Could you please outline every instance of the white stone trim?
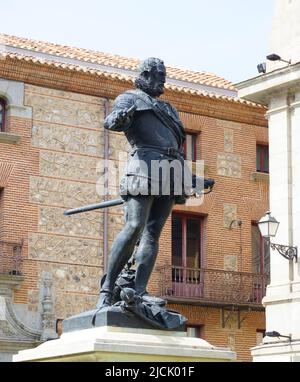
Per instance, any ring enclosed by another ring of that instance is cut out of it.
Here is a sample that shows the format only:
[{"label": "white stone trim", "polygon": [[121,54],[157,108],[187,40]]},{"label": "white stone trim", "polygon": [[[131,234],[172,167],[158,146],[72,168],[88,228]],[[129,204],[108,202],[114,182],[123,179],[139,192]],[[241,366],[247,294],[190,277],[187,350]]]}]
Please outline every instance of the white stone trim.
[{"label": "white stone trim", "polygon": [[300,101],[296,101],[298,102],[291,103],[291,108],[295,109],[299,107],[300,107]]},{"label": "white stone trim", "polygon": [[270,109],[265,113],[267,114],[265,114],[268,119],[271,115],[279,113],[288,111],[290,108],[290,106],[286,105],[285,106],[277,107],[279,108]]},{"label": "white stone trim", "polygon": [[299,89],[300,85],[300,63],[280,69],[274,71],[254,78],[240,83],[235,85],[238,90],[238,94],[239,98],[243,98],[249,101],[260,103],[264,105],[268,106],[269,100],[275,96],[276,92],[284,92],[286,88],[286,90]]},{"label": "white stone trim", "polygon": [[7,99],[7,108],[8,116],[32,119],[32,108],[24,105],[24,99],[25,85],[23,82],[19,82],[0,78],[0,97]]},{"label": "white stone trim", "polygon": [[280,341],[273,343],[268,343],[251,349],[252,356],[254,362],[300,362],[300,341],[298,340],[290,341],[286,340],[284,341]]},{"label": "white stone trim", "polygon": [[21,140],[21,137],[18,135],[12,134],[5,132],[0,132],[0,143],[13,144],[19,144]]}]

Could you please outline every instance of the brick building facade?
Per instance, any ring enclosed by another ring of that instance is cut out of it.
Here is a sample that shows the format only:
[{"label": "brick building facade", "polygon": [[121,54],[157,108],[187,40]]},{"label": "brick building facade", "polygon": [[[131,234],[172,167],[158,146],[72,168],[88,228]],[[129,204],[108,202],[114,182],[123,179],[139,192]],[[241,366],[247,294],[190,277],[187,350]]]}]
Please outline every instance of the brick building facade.
[{"label": "brick building facade", "polygon": [[[94,307],[98,298],[99,280],[104,271],[112,241],[123,225],[123,212],[121,207],[68,217],[63,216],[64,209],[98,202],[104,199],[95,191],[103,186],[103,164],[106,159],[118,162],[120,151],[127,152],[128,146],[122,134],[104,131],[103,122],[116,96],[133,86],[138,61],[104,54],[2,35],[2,43],[4,47],[0,61],[0,98],[4,101],[5,117],[0,135],[0,257],[0,301],[4,315],[0,319],[0,351],[4,360],[18,349],[36,345],[42,340],[55,336],[57,321]],[[170,308],[182,312],[189,320],[191,335],[200,335],[213,345],[228,346],[236,351],[239,360],[250,360],[250,348],[255,345],[264,328],[264,314],[261,301],[267,281],[267,267],[263,264],[261,243],[255,243],[255,224],[268,208],[268,174],[257,167],[257,147],[268,145],[268,131],[264,107],[238,99],[234,87],[229,82],[211,74],[168,68],[168,77],[164,97],[178,109],[189,135],[189,153],[193,159],[204,160],[206,176],[216,179],[215,190],[198,206],[176,206],[162,233],[159,256],[150,284],[149,291],[168,299]],[[106,195],[110,199],[116,195]]]}]

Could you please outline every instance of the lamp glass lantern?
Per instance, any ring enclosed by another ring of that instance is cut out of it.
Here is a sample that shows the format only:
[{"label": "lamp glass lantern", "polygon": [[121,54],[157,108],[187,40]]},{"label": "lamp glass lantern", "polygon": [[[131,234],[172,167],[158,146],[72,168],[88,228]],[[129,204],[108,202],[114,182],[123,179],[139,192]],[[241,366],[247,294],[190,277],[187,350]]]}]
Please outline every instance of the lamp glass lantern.
[{"label": "lamp glass lantern", "polygon": [[265,216],[261,218],[259,222],[258,221],[258,226],[261,233],[262,237],[269,239],[276,236],[278,229],[280,223],[271,215],[271,212],[267,212]]}]

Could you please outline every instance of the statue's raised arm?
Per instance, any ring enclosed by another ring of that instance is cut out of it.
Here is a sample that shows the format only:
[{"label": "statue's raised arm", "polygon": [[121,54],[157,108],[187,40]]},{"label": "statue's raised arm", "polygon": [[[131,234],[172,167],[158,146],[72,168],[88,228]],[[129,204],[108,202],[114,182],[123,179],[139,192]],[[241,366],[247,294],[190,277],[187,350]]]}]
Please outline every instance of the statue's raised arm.
[{"label": "statue's raised arm", "polygon": [[107,116],[104,122],[104,128],[113,131],[127,131],[133,121],[133,117],[137,107],[136,108],[134,97],[129,94],[122,94],[116,98],[113,109],[112,113]]}]

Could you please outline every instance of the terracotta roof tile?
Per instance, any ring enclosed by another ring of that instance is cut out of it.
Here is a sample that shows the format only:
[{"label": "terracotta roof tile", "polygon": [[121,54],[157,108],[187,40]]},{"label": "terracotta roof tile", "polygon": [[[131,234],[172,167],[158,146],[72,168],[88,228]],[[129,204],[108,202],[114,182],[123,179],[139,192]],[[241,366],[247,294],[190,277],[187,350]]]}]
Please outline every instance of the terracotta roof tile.
[{"label": "terracotta roof tile", "polygon": [[[105,72],[100,70],[90,69],[86,67],[79,66],[62,63],[36,57],[22,55],[20,54],[4,52],[0,52],[0,55],[13,59],[22,60],[39,64],[44,65],[52,66],[69,70],[74,71],[74,70],[92,74],[108,78],[121,80],[127,82],[131,84],[134,83],[135,77],[118,73]],[[174,85],[166,83],[165,87],[169,90],[207,97],[214,99],[220,99],[231,102],[237,102],[243,104],[260,108],[265,109],[265,107],[261,105],[257,104],[235,97],[214,93],[204,91],[181,86]]]},{"label": "terracotta roof tile", "polygon": [[[128,70],[136,70],[140,62],[138,59],[122,57],[118,55],[114,55],[106,53],[55,44],[46,42],[11,36],[4,34],[0,34],[0,42],[8,46],[30,50],[37,52],[44,53],[67,58],[81,60],[87,62],[95,63]],[[192,82],[192,83],[204,85],[230,90],[235,90],[235,89],[232,83],[212,73],[204,72],[198,72],[179,68],[167,67],[168,77],[177,80]]]},{"label": "terracotta roof tile", "polygon": [[[71,58],[71,56],[77,60],[89,62],[93,61],[99,64],[115,68],[135,70],[139,64],[139,60],[129,59],[122,57],[109,54],[64,46],[21,38],[0,34],[0,55],[14,59],[60,68],[71,71],[76,71],[93,74],[102,77],[121,80],[132,84],[135,79],[134,73],[128,74],[92,68],[78,64],[78,65],[59,61],[59,57]],[[170,90],[184,93],[197,95],[214,99],[220,99],[230,102],[235,102],[264,109],[265,107],[239,98],[232,95],[221,94],[217,92],[212,92],[193,88],[188,86],[188,83],[194,83],[208,86],[219,87],[228,90],[235,90],[230,82],[213,74],[205,72],[195,72],[174,68],[167,68],[168,72],[168,77],[182,81],[186,81],[187,86],[179,84],[166,83],[165,87]],[[45,53],[52,54],[58,56],[55,60],[42,57],[31,56],[28,52],[14,53],[9,51],[9,46]],[[6,45],[5,49],[1,48],[1,44]]]}]

